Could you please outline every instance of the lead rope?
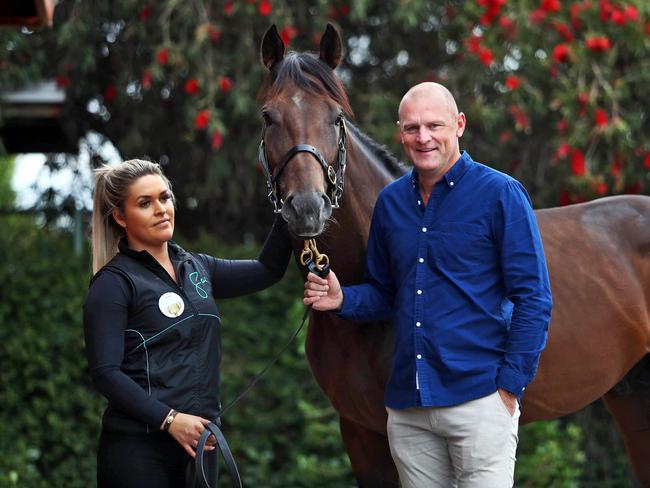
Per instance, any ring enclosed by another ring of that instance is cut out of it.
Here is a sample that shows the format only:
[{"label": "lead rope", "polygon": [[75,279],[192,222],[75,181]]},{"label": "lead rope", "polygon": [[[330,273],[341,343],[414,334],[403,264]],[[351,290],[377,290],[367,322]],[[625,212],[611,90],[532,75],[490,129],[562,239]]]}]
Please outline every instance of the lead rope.
[{"label": "lead rope", "polygon": [[[311,310],[312,306],[306,306],[304,312],[301,323],[288,341],[270,362],[259,372],[255,376],[243,391],[237,397],[222,408],[215,419],[207,425],[200,437],[196,448],[195,467],[195,474],[194,479],[188,487],[195,486],[194,482],[197,478],[204,488],[218,488],[218,452],[220,451],[230,475],[232,486],[236,488],[242,488],[241,478],[233,456],[225,437],[220,428],[221,422],[221,417],[252,389],[267,371],[275,364],[296,338],[302,329]],[[305,240],[300,257],[300,263],[310,271],[324,279],[329,273],[330,269],[328,256],[319,252],[316,244],[315,239]],[[214,435],[217,447],[215,468],[216,472],[214,487],[211,487],[206,475],[204,467],[204,451],[209,435]]]}]

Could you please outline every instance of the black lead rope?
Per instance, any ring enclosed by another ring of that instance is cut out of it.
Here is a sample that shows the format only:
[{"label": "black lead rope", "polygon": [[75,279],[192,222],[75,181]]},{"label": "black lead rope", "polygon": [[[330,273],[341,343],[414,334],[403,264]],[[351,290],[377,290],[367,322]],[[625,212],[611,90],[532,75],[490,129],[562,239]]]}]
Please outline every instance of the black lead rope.
[{"label": "black lead rope", "polygon": [[[218,488],[218,454],[220,451],[231,478],[233,488],[242,488],[241,478],[233,456],[225,437],[220,428],[222,416],[246,395],[264,375],[279,359],[300,333],[312,308],[311,305],[306,307],[300,324],[288,341],[270,362],[255,376],[244,390],[233,400],[220,410],[216,418],[206,426],[200,437],[196,448],[195,467],[195,476],[204,488]],[[208,439],[212,434],[215,438],[217,447],[215,467],[216,472],[215,485],[211,487],[206,475],[204,466],[205,448]],[[309,259],[303,263],[309,270],[322,278],[326,277],[330,272],[329,264],[319,265],[314,259]]]}]

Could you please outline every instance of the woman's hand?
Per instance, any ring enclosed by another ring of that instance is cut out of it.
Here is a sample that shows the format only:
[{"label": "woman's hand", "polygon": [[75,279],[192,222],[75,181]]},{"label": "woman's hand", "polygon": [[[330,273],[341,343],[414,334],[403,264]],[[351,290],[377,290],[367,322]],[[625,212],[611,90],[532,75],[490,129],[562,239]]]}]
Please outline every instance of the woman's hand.
[{"label": "woman's hand", "polygon": [[341,308],[343,300],[343,295],[339,281],[334,272],[330,271],[325,279],[321,278],[315,274],[310,272],[307,276],[307,280],[305,284],[304,298],[303,301],[305,305],[312,305],[314,310],[322,311],[337,310]]},{"label": "woman's hand", "polygon": [[[201,417],[188,414],[178,413],[175,417],[173,421],[169,426],[168,431],[172,436],[184,449],[193,459],[196,455],[195,450],[198,444],[199,439],[201,435],[210,421]],[[206,442],[205,450],[210,451],[215,449],[215,440],[212,434]]]}]

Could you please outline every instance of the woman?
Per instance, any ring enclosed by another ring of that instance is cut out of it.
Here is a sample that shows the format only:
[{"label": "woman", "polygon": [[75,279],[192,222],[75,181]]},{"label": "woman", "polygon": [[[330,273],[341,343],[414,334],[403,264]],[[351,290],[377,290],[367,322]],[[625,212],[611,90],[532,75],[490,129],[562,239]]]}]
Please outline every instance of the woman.
[{"label": "woman", "polygon": [[97,170],[92,222],[93,277],[84,307],[84,324],[87,354],[92,378],[97,390],[108,399],[99,443],[97,477],[99,487],[184,487],[186,466],[191,463],[200,434],[219,411],[220,318],[213,298],[233,297],[261,290],[278,281],[284,274],[291,251],[291,244],[284,226],[278,220],[257,260],[230,261],[187,252],[171,241],[174,229],[175,208],[170,183],[156,163],[131,159],[114,167],[106,166]]}]

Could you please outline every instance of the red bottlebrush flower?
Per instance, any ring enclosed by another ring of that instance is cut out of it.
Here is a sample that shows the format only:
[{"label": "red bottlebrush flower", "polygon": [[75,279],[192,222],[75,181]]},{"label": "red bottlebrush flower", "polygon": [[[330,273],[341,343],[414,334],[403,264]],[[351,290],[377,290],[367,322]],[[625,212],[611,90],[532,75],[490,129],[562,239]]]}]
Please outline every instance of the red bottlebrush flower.
[{"label": "red bottlebrush flower", "polygon": [[552,52],[551,56],[554,62],[559,63],[565,63],[569,61],[569,57],[570,51],[568,44],[557,44],[554,48]]},{"label": "red bottlebrush flower", "polygon": [[608,124],[608,116],[606,111],[601,108],[597,108],[594,112],[594,121],[596,126],[599,127],[606,127]]},{"label": "red bottlebrush flower", "polygon": [[552,24],[554,25],[553,26],[560,35],[569,43],[573,42],[574,40],[574,36],[570,29],[568,25],[560,22],[556,22]]},{"label": "red bottlebrush flower", "polygon": [[568,130],[569,126],[568,120],[564,119],[559,120],[556,125],[556,129],[560,135],[564,133]]},{"label": "red bottlebrush flower", "polygon": [[340,6],[338,10],[339,15],[344,16],[345,16],[349,15],[350,11],[350,7],[349,4],[344,4]]},{"label": "red bottlebrush flower", "polygon": [[160,49],[159,49],[156,55],[156,59],[158,63],[158,64],[163,65],[167,64],[169,60],[169,52],[166,48],[162,48]]},{"label": "red bottlebrush flower", "polygon": [[583,91],[578,93],[577,98],[579,105],[583,106],[583,107],[588,104],[590,98],[588,93]]},{"label": "red bottlebrush flower", "polygon": [[268,16],[271,14],[272,10],[272,6],[270,1],[268,0],[261,0],[258,6],[258,11],[260,15],[264,16]]},{"label": "red bottlebrush flower", "polygon": [[630,21],[635,22],[639,20],[639,14],[638,10],[635,6],[631,5],[627,5],[623,10],[624,15],[626,19]]},{"label": "red bottlebrush flower", "polygon": [[566,143],[562,143],[558,147],[556,151],[556,155],[559,159],[563,159],[567,157],[571,152],[573,148],[572,148],[570,144]]},{"label": "red bottlebrush flower", "polygon": [[511,130],[505,130],[500,133],[499,138],[499,142],[503,144],[504,144],[508,142],[512,139],[513,134]]},{"label": "red bottlebrush flower", "polygon": [[234,5],[232,0],[227,0],[224,5],[223,8],[224,13],[228,16],[230,16],[234,13],[233,12]]},{"label": "red bottlebrush flower", "polygon": [[222,146],[223,142],[223,134],[217,129],[216,129],[212,132],[211,139],[211,145],[213,149],[217,150]]},{"label": "red bottlebrush flower", "polygon": [[219,87],[221,91],[225,93],[231,90],[233,86],[233,82],[232,81],[229,77],[225,76],[219,80]]},{"label": "red bottlebrush flower", "polygon": [[643,164],[645,169],[650,171],[650,152],[646,154]]},{"label": "red bottlebrush flower", "polygon": [[547,13],[542,10],[538,9],[536,9],[530,13],[529,18],[530,22],[534,24],[540,24],[546,19]]},{"label": "red bottlebrush flower", "polygon": [[516,76],[512,75],[508,75],[510,76],[507,76],[505,82],[505,86],[510,90],[515,90],[519,87],[521,83],[520,79]]},{"label": "red bottlebrush flower", "polygon": [[493,62],[494,60],[494,56],[492,52],[489,48],[481,47],[479,51],[479,58],[481,62],[485,65],[489,67]]},{"label": "red bottlebrush flower", "polygon": [[221,37],[221,31],[214,26],[210,25],[209,27],[208,25],[207,31],[211,41],[215,43],[219,41]]},{"label": "red bottlebrush flower", "polygon": [[150,70],[145,70],[142,75],[141,83],[143,88],[146,90],[150,88],[152,83],[153,76]]},{"label": "red bottlebrush flower", "polygon": [[584,155],[582,151],[578,149],[574,149],[571,155],[571,169],[572,173],[576,176],[584,176],[586,173],[586,168],[585,159]]},{"label": "red bottlebrush flower", "polygon": [[115,100],[117,93],[115,87],[112,85],[110,85],[105,88],[103,96],[104,100],[109,103]]},{"label": "red bottlebrush flower", "polygon": [[210,112],[207,108],[199,111],[196,115],[195,120],[195,125],[196,129],[200,130],[204,130],[207,126],[210,120]]},{"label": "red bottlebrush flower", "polygon": [[190,95],[196,94],[199,90],[199,84],[197,80],[195,79],[190,79],[188,80],[187,80],[184,86],[184,92]]},{"label": "red bottlebrush flower", "polygon": [[541,0],[540,6],[539,9],[543,11],[548,13],[559,12],[561,9],[561,4],[559,0]]},{"label": "red bottlebrush flower", "polygon": [[618,25],[623,25],[627,22],[627,18],[622,10],[614,9],[611,13],[610,17],[611,21]]},{"label": "red bottlebrush flower", "polygon": [[298,33],[298,29],[295,27],[291,25],[287,26],[285,26],[280,33],[280,37],[281,37],[285,45],[287,45],[296,37]]},{"label": "red bottlebrush flower", "polygon": [[517,130],[525,131],[529,129],[530,123],[528,118],[526,114],[518,106],[513,104],[508,107],[508,110],[513,118],[515,122],[515,126]]},{"label": "red bottlebrush flower", "polygon": [[599,16],[602,23],[607,22],[611,17],[615,9],[612,3],[608,0],[600,0],[599,5],[600,9],[599,12]]},{"label": "red bottlebrush flower", "polygon": [[612,45],[610,39],[604,36],[598,36],[596,37],[591,37],[586,39],[585,43],[588,49],[589,49],[593,52],[601,53],[605,52],[610,49]]},{"label": "red bottlebrush flower", "polygon": [[64,89],[70,86],[71,82],[70,78],[68,76],[64,75],[58,75],[55,80],[57,86]]},{"label": "red bottlebrush flower", "polygon": [[151,14],[151,9],[149,5],[145,5],[141,10],[139,14],[139,16],[140,20],[144,22],[148,20]]},{"label": "red bottlebrush flower", "polygon": [[599,196],[603,196],[607,194],[609,189],[607,183],[603,181],[600,181],[593,184],[593,189],[595,194]]},{"label": "red bottlebrush flower", "polygon": [[647,22],[645,28],[646,34],[649,35],[650,35],[650,22]]},{"label": "red bottlebrush flower", "polygon": [[466,39],[465,43],[468,45],[468,49],[471,53],[476,54],[478,54],[481,48],[481,46],[482,36],[480,36],[474,35],[467,39]]}]

